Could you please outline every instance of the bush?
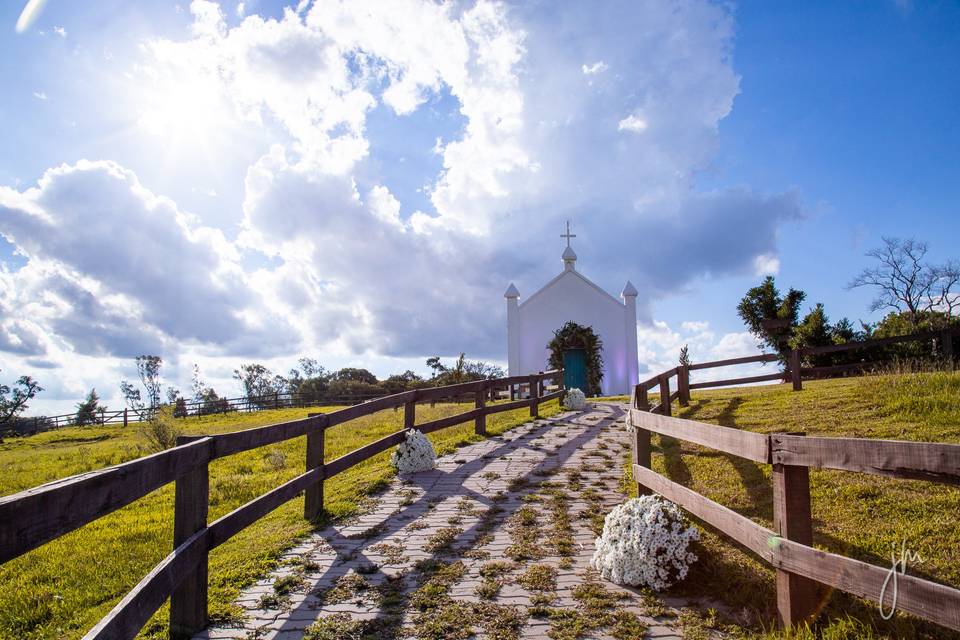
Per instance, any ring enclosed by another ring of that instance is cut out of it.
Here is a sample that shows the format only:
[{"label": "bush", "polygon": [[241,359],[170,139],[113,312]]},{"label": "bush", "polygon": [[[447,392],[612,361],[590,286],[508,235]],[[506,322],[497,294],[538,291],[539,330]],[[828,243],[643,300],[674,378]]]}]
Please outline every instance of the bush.
[{"label": "bush", "polygon": [[658,496],[650,495],[632,499],[616,507],[606,516],[602,534],[596,540],[596,549],[591,562],[605,579],[621,585],[644,586],[657,590],[665,589],[686,576],[690,565],[697,560],[697,556],[688,550],[690,543],[699,539],[699,532],[689,524],[678,506]]},{"label": "bush", "polygon": [[152,417],[140,423],[138,430],[139,435],[146,441],[147,448],[154,452],[162,451],[176,446],[176,440],[182,433],[173,415],[172,409],[168,406],[164,406],[154,413]]}]

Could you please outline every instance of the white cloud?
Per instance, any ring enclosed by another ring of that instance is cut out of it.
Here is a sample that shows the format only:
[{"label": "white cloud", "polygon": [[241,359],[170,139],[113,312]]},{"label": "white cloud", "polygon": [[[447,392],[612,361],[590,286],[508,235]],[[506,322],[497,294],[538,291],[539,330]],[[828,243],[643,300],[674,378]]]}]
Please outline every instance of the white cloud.
[{"label": "white cloud", "polygon": [[596,75],[604,72],[610,67],[601,60],[589,65],[585,64],[581,66],[582,73],[585,75]]},{"label": "white cloud", "polygon": [[[551,6],[481,2],[463,6],[422,1],[301,3],[275,20],[249,15],[231,27],[217,3],[194,0],[189,35],[143,42],[143,57],[129,74],[141,98],[139,117],[168,140],[171,114],[195,119],[192,138],[207,141],[226,120],[237,134],[255,132],[267,141],[245,173],[217,189],[244,189],[240,237],[208,225],[142,185],[132,171],[112,163],[80,163],[49,170],[34,189],[0,191],[0,230],[29,256],[28,268],[3,275],[6,306],[0,318],[0,350],[56,359],[72,351],[122,354],[161,348],[167,353],[199,352],[211,360],[230,354],[279,359],[310,349],[331,357],[389,360],[466,351],[473,357],[497,358],[504,350],[502,291],[509,280],[530,292],[558,270],[560,245],[541,240],[558,235],[563,219],[573,218],[583,271],[611,290],[631,277],[644,296],[643,359],[651,366],[674,362],[683,343],[705,356],[729,346],[704,323],[692,320],[677,331],[653,323],[652,301],[677,292],[695,277],[746,273],[776,264],[777,227],[802,215],[797,192],[762,195],[745,188],[697,191],[694,176],[714,156],[719,122],[729,113],[740,84],[731,64],[733,25],[727,8],[707,2]],[[394,146],[416,138],[419,147],[399,150],[406,172],[422,154],[441,167],[398,185],[377,150],[383,130]],[[601,82],[584,92],[584,75],[595,76],[617,68],[617,82]],[[422,185],[429,202],[405,202],[405,195]],[[18,306],[46,291],[29,315]],[[427,125],[434,147],[413,136]],[[92,251],[107,237],[116,251]],[[454,105],[455,114],[440,113],[440,103]]]},{"label": "white cloud", "polygon": [[779,274],[780,264],[780,259],[774,254],[762,254],[756,256],[754,260],[754,274],[758,276],[775,275]]},{"label": "white cloud", "polygon": [[53,29],[54,33],[59,36],[63,38],[67,38],[67,32],[65,28],[61,26],[55,26]]},{"label": "white cloud", "polygon": [[647,122],[635,114],[631,114],[618,122],[618,130],[624,130],[639,133],[645,131],[648,126]]},{"label": "white cloud", "polygon": [[40,91],[42,92],[33,92],[33,96],[37,99],[43,101],[44,101],[48,100],[48,96],[44,92]]}]

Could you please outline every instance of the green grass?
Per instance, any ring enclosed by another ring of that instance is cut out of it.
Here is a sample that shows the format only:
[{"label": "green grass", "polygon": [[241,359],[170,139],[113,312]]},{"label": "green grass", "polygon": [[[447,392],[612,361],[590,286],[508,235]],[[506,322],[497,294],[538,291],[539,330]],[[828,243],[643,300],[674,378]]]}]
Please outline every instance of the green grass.
[{"label": "green grass", "polygon": [[[0,567],[0,638],[78,638],[90,628],[172,549],[173,487],[172,483],[125,507]],[[147,454],[135,427],[101,426],[68,428],[0,443],[0,495],[11,494],[49,481],[127,461]],[[240,613],[233,603],[242,589],[275,567],[282,552],[314,528],[302,518],[303,501],[301,496],[268,515],[210,554],[209,609],[214,620],[227,620]],[[210,521],[217,518],[303,472],[306,441],[303,437],[217,460],[210,465]],[[386,451],[336,476],[325,485],[325,505],[329,519],[343,517],[360,510],[364,497],[384,488],[394,474]],[[328,429],[324,453],[328,461],[402,427],[403,411],[388,410]],[[301,418],[314,409],[289,409],[186,419],[180,423],[186,434],[222,433]],[[440,456],[476,439],[471,422],[429,435]],[[529,419],[527,408],[488,416],[487,432],[495,436]],[[419,423],[467,410],[466,405],[439,405],[417,407]],[[141,636],[151,638],[166,637],[167,605],[148,622]],[[559,412],[557,401],[541,405],[541,417]]]},{"label": "green grass", "polygon": [[[804,382],[804,390],[794,393],[787,384],[695,392],[688,408],[674,404],[674,416],[764,433],[800,431],[813,435],[960,443],[960,373],[935,372]],[[811,470],[811,492],[815,546],[889,568],[891,547],[906,539],[907,547],[921,556],[922,563],[908,567],[908,573],[960,588],[960,488],[928,482],[900,480],[842,471]],[[772,489],[769,466],[654,434],[653,469],[766,526],[772,527]],[[722,601],[733,613],[728,620],[756,632],[772,627],[775,614],[774,572],[767,565],[708,531],[699,552],[700,560],[676,593]],[[811,631],[794,637],[960,638],[960,634],[899,614],[891,621],[882,621],[876,606],[844,594],[823,592],[821,615]],[[762,637],[782,637],[776,631]]]}]

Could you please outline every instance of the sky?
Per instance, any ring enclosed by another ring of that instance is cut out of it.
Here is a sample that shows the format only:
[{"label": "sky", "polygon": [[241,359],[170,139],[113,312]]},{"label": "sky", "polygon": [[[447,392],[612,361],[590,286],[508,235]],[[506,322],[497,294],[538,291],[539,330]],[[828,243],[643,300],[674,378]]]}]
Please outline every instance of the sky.
[{"label": "sky", "polygon": [[222,395],[240,394],[231,372],[243,362],[261,362],[283,374],[306,355],[330,369],[359,365],[383,377],[409,368],[426,374],[426,357],[466,355],[503,364],[506,357],[504,289],[514,282],[524,299],[561,270],[564,222],[571,221],[579,270],[616,296],[629,278],[638,290],[641,375],[673,366],[683,343],[696,361],[747,355],[758,349],[735,312],[741,295],[768,274],[808,293],[807,305],[823,302],[831,319],[879,320],[869,309],[872,292],[845,288],[884,235],[928,240],[935,261],[956,256],[960,193],[960,5],[953,2],[532,2],[184,2],[50,1],[0,5],[0,382],[31,374],[45,387],[28,413],[67,413],[94,386],[108,405],[120,406],[118,382],[136,377],[133,357],[144,352],[163,356],[166,383],[186,390],[194,364]]}]

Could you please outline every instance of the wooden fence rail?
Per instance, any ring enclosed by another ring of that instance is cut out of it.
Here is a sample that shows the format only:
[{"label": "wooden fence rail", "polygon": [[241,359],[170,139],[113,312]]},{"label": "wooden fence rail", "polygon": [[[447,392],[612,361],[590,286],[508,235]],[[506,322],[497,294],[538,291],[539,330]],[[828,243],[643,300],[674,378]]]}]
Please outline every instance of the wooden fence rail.
[{"label": "wooden fence rail", "polygon": [[[175,482],[174,549],[84,636],[84,640],[133,638],[165,600],[170,597],[170,632],[172,637],[189,637],[207,624],[207,559],[210,551],[283,504],[304,492],[304,517],[315,520],[323,510],[323,481],[404,441],[406,429],[415,427],[426,433],[473,420],[477,434],[485,434],[487,415],[529,406],[531,416],[537,417],[541,403],[563,396],[562,369],[534,374],[407,391],[325,414],[311,414],[307,418],[230,433],[202,436],[182,436],[174,448],[115,466],[59,480],[0,499],[0,563],[11,560],[130,503],[171,482]],[[219,458],[301,436],[307,436],[305,472],[208,524],[209,486],[208,463]],[[324,462],[324,433],[330,427],[383,410],[404,408],[404,428],[328,462]],[[474,395],[474,409],[416,425],[416,403],[459,397]],[[505,388],[512,401],[487,405],[487,396]],[[550,380],[555,390],[547,392],[546,380]]]},{"label": "wooden fence rail", "polygon": [[[689,403],[691,390],[740,385],[781,380],[791,382],[795,391],[802,390],[802,379],[818,378],[853,371],[867,370],[879,364],[867,361],[826,366],[802,367],[802,357],[810,355],[865,350],[901,343],[935,341],[940,345],[939,354],[942,361],[953,367],[953,335],[960,335],[960,329],[945,329],[939,331],[921,332],[908,335],[819,347],[791,350],[787,356],[787,366],[781,371],[768,374],[690,383],[690,372],[728,366],[755,363],[770,363],[780,361],[780,356],[775,354],[762,354],[679,366],[662,372],[639,383],[634,394],[640,408],[667,415],[671,415],[672,401],[677,400],[683,407]],[[659,387],[660,404],[651,406],[647,398],[649,391]],[[670,393],[670,380],[676,376],[676,392]]]},{"label": "wooden fence rail", "polygon": [[[657,492],[774,566],[777,572],[777,605],[779,620],[786,626],[810,621],[816,610],[815,581],[889,607],[893,589],[884,590],[891,568],[878,566],[813,548],[809,479],[809,468],[828,468],[960,485],[960,445],[867,439],[808,437],[798,434],[762,434],[651,413],[651,407],[645,403],[646,388],[641,383],[632,393],[629,417],[634,433],[632,470],[639,494]],[[774,527],[773,531],[651,470],[651,432],[683,440],[772,466]],[[917,577],[898,574],[896,608],[960,632],[960,590]]]}]

